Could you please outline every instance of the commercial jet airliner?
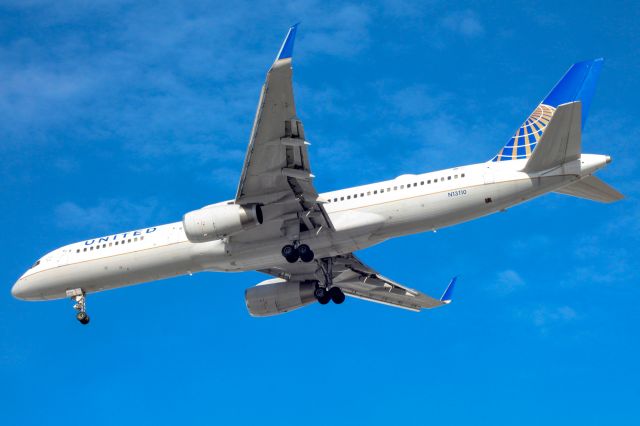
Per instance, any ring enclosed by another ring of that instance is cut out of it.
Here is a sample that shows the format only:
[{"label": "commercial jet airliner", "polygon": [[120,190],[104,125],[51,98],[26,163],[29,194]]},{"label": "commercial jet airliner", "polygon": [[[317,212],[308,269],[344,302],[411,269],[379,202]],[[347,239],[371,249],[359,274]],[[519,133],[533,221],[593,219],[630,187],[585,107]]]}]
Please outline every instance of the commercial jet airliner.
[{"label": "commercial jet airliner", "polygon": [[352,253],[391,238],[443,228],[501,211],[549,192],[555,192],[602,202],[612,202],[623,198],[622,194],[592,174],[612,161],[608,155],[582,154],[581,136],[603,59],[575,63],[493,158],[485,162],[420,174],[405,174],[390,180],[319,194],[314,186],[305,131],[296,113],[292,87],[292,55],[297,25],[289,30],[263,85],[243,167],[235,198],[189,212],[178,222],[93,238],[61,247],[45,255],[20,277],[11,290],[14,297],[27,300],[73,299],[77,320],[87,325],[86,297],[90,293],[202,271],[243,271],[256,270],[274,277],[246,290],[245,299],[249,313],[254,316],[268,316],[288,312],[315,302],[341,304],[348,296],[415,311],[447,305],[451,300],[455,277],[440,298],[434,298],[387,278],[365,264]]}]

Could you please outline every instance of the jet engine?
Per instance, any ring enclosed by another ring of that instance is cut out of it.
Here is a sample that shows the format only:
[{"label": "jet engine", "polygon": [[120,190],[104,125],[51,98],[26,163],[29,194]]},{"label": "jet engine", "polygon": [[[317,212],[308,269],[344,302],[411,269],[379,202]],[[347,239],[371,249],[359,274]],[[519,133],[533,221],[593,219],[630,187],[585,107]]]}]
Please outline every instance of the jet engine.
[{"label": "jet engine", "polygon": [[261,207],[256,204],[243,206],[236,204],[220,204],[205,207],[185,214],[183,218],[183,227],[188,240],[195,243],[202,242],[206,242],[226,237],[247,229],[254,228],[263,222],[263,217]]},{"label": "jet engine", "polygon": [[316,285],[315,281],[287,281],[277,278],[262,282],[255,286],[247,289],[245,292],[245,302],[250,314],[255,317],[271,316],[288,312],[304,306],[316,301],[314,294]]}]

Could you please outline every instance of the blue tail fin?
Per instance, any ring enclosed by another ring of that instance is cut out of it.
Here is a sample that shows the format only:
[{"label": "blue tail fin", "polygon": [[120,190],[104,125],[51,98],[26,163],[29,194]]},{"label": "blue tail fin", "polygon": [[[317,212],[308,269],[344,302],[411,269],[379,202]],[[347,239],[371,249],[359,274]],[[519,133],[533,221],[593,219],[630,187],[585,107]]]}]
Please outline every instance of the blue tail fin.
[{"label": "blue tail fin", "polygon": [[596,83],[602,67],[603,57],[598,59],[580,62],[573,65],[553,88],[506,144],[491,161],[503,161],[529,158],[543,134],[557,107],[562,104],[575,101],[582,101],[582,127],[584,127],[592,98],[595,91]]}]

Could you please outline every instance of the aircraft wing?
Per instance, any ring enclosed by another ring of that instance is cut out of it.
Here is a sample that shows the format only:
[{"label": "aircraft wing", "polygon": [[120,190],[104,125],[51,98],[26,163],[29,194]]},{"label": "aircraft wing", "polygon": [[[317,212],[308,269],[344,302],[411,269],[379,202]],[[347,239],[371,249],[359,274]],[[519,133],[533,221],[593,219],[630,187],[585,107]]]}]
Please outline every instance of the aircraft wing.
[{"label": "aircraft wing", "polygon": [[300,262],[291,264],[287,264],[260,271],[286,280],[296,281],[311,280],[322,280],[324,275],[328,273],[332,275],[333,285],[339,287],[346,295],[365,300],[415,311],[442,306],[450,303],[456,280],[454,277],[440,299],[434,298],[414,289],[407,287],[381,275],[358,259],[354,254],[333,256],[330,271],[324,266],[322,261],[307,263]]},{"label": "aircraft wing", "polygon": [[256,203],[262,205],[265,213],[265,220],[282,218],[289,221],[290,229],[300,230],[302,223],[307,230],[319,232],[322,228],[333,229],[330,219],[322,205],[324,201],[319,196],[313,184],[314,176],[311,171],[308,148],[309,143],[306,141],[302,122],[297,118],[292,85],[292,54],[297,25],[290,28],[275,61],[268,72],[260,97],[236,197],[236,204],[249,204]]}]

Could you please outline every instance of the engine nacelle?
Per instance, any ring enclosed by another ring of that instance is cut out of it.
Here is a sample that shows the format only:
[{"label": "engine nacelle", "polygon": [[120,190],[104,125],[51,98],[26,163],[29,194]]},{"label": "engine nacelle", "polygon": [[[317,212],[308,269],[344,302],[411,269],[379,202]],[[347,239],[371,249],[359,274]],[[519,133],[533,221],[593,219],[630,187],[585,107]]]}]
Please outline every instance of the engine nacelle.
[{"label": "engine nacelle", "polygon": [[189,241],[194,242],[206,242],[226,237],[234,234],[257,226],[263,222],[263,218],[262,211],[259,205],[251,205],[245,206],[234,204],[222,204],[209,206],[185,214],[183,218],[183,228]]},{"label": "engine nacelle", "polygon": [[270,316],[285,313],[307,305],[315,301],[314,292],[316,283],[313,281],[287,281],[277,278],[262,282],[255,286],[247,289],[245,292],[245,302],[250,314],[255,317]]}]

